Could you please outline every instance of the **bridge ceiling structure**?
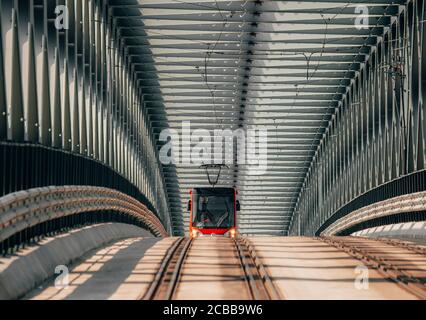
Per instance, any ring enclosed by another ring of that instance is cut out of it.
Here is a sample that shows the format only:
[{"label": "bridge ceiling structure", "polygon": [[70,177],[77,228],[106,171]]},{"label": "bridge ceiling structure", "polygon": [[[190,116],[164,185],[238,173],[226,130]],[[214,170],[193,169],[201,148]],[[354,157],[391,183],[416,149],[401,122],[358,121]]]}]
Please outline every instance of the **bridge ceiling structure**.
[{"label": "bridge ceiling structure", "polygon": [[[235,163],[222,171],[219,186],[238,187],[242,209],[238,222],[241,233],[283,235],[288,234],[294,213],[305,186],[308,173],[333,119],[370,56],[406,4],[405,0],[340,1],[336,0],[320,1],[192,1],[170,0],[119,1],[111,0],[110,6],[119,27],[120,36],[125,43],[144,90],[145,107],[149,109],[151,123],[157,138],[164,128],[177,130],[183,141],[190,141],[190,136],[182,131],[182,122],[190,121],[191,130],[202,129],[254,129],[263,127],[268,129],[267,170],[262,176],[249,175],[247,165]],[[194,186],[208,186],[205,171],[193,165],[178,164],[163,166],[171,210],[175,216],[182,215],[184,224],[189,224],[186,203],[189,198],[188,190]],[[158,141],[159,150],[165,143]]]},{"label": "bridge ceiling structure", "polygon": [[[205,170],[200,167],[199,151],[207,149],[215,131],[243,132],[247,136],[249,132],[267,129],[267,145],[265,151],[255,147],[256,158],[266,157],[266,171],[256,169],[256,164],[241,161],[241,149],[232,141],[221,146],[221,159],[211,155],[208,161],[222,164],[229,155],[232,161],[222,170],[218,186],[238,188],[241,207],[238,220],[239,232],[250,235],[315,235],[345,224],[356,231],[369,222],[363,220],[362,226],[340,221],[355,212],[366,216],[364,209],[392,198],[425,191],[426,159],[425,128],[426,63],[425,0],[234,1],[224,0],[38,0],[29,1],[0,0],[0,195],[47,186],[70,186],[103,187],[119,191],[141,202],[160,220],[169,234],[180,235],[187,231],[189,190],[194,187],[209,186]],[[172,164],[164,163],[162,151],[167,150],[169,132],[175,152],[179,141],[179,155]],[[66,8],[70,24],[58,19],[58,12]],[[246,144],[245,156],[253,152]]]}]

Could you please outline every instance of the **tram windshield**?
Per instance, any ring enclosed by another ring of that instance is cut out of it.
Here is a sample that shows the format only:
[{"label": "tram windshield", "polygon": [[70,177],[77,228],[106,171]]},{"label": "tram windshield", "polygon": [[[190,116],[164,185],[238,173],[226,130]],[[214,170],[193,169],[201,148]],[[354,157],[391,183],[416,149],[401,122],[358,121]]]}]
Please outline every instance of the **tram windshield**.
[{"label": "tram windshield", "polygon": [[229,228],[234,226],[234,195],[227,195],[223,194],[215,195],[210,194],[200,195],[200,193],[194,207],[193,222],[193,226],[199,228]]}]

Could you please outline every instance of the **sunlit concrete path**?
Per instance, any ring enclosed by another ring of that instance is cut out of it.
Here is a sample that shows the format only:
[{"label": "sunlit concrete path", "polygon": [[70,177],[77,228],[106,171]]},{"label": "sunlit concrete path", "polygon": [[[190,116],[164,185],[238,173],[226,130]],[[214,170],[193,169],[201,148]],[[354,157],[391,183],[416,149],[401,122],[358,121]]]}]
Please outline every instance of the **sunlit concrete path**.
[{"label": "sunlit concrete path", "polygon": [[[295,237],[251,237],[249,240],[259,260],[263,265],[282,299],[362,299],[366,300],[399,299],[419,299],[417,297],[377,271],[351,255],[317,238]],[[71,269],[68,288],[57,288],[52,280],[29,294],[26,298],[39,300],[62,299],[142,299],[159,271],[161,263],[169,249],[178,238],[132,238],[116,242],[86,256]],[[233,239],[206,237],[195,239],[183,263],[174,299],[241,300],[252,298]],[[344,237],[345,244],[353,244],[372,255],[380,257],[400,269],[420,279],[426,277],[426,256],[372,239]]]},{"label": "sunlit concrete path", "polygon": [[69,284],[68,288],[56,288],[53,281],[48,282],[47,284],[29,294],[26,298],[30,299],[45,300],[74,299],[78,300],[95,299],[139,299],[151,282],[165,252],[174,238],[161,239],[157,238],[132,238],[121,241],[115,243],[90,254],[84,258],[71,269],[69,276]]}]

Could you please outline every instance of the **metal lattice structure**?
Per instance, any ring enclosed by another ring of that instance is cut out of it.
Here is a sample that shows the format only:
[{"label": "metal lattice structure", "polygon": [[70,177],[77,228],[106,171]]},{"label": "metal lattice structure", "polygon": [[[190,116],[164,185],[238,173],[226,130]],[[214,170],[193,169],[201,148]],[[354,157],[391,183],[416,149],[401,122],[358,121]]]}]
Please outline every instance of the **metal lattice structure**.
[{"label": "metal lattice structure", "polygon": [[[84,156],[113,169],[141,192],[152,207],[158,214],[167,230],[171,232],[171,224],[161,165],[158,164],[156,148],[148,113],[144,103],[140,82],[126,53],[126,47],[119,37],[115,18],[111,16],[107,2],[96,0],[91,1],[73,0],[64,1],[44,0],[21,1],[1,0],[0,8],[0,140],[38,144]],[[57,27],[58,17],[58,6],[66,6],[69,19],[68,28]],[[105,177],[98,177],[97,185],[101,185]],[[3,169],[15,172],[15,167]],[[27,169],[21,166],[16,171]],[[38,169],[30,166],[29,171]],[[77,177],[80,172],[73,172]]]},{"label": "metal lattice structure", "polygon": [[[372,47],[367,60],[362,66],[332,118],[309,169],[298,200],[292,226],[292,233],[314,234],[336,212],[348,205],[365,202],[365,194],[374,199],[374,196],[384,199],[403,194],[425,190],[424,174],[416,175],[421,179],[409,179],[425,169],[425,109],[424,98],[426,91],[425,57],[426,47],[424,24],[426,7],[423,1],[409,1],[406,6],[399,8],[399,14],[383,32],[376,46]],[[392,188],[380,188],[393,181],[399,183]]]},{"label": "metal lattice structure", "polygon": [[[268,170],[263,176],[248,175],[248,166],[235,162],[222,172],[218,185],[238,188],[242,210],[238,220],[240,232],[247,234],[314,234],[351,210],[409,192],[420,192],[424,185],[418,182],[415,187],[405,187],[403,181],[417,181],[411,176],[404,180],[405,176],[421,172],[425,166],[424,116],[425,66],[425,0],[230,1],[220,0],[39,0],[24,1],[0,0],[0,140],[40,144],[87,157],[112,169],[137,188],[157,212],[167,231],[182,235],[189,218],[186,209],[189,188],[208,186],[205,170],[193,165],[161,165],[158,153],[164,144],[159,135],[165,128],[177,130],[183,142],[192,140],[182,129],[182,121],[191,120],[191,130],[204,129],[254,129],[262,126],[268,129]],[[66,5],[70,15],[69,30],[58,30],[55,26],[57,5]],[[397,192],[390,192],[386,186],[398,184]]]},{"label": "metal lattice structure", "polygon": [[[365,229],[362,225],[363,223],[374,220],[378,221],[379,219],[395,215],[400,215],[402,216],[415,213],[415,215],[420,217],[421,214],[425,215],[426,201],[426,192],[421,192],[413,193],[392,198],[384,201],[380,201],[352,212],[343,218],[337,221],[324,230],[321,234],[325,236],[342,235],[342,234],[349,235],[355,230],[358,225],[360,230]],[[417,221],[411,216],[409,221]],[[424,215],[420,220],[424,220]]]},{"label": "metal lattice structure", "polygon": [[[51,187],[31,189],[10,194],[0,198],[0,247],[4,247],[6,243],[18,235],[21,238],[28,237],[24,240],[31,240],[31,235],[27,237],[28,229],[35,229],[43,223],[67,219],[71,220],[82,213],[86,213],[87,216],[96,215],[100,212],[116,212],[123,216],[123,219],[134,220],[134,225],[142,225],[153,234],[157,236],[167,236],[167,232],[157,217],[150,212],[145,206],[135,199],[115,190],[105,188],[78,186],[73,186],[69,187]],[[58,229],[63,226],[56,226]]]},{"label": "metal lattice structure", "polygon": [[[301,217],[301,233],[312,233],[341,205],[356,197],[358,193],[388,181],[384,172],[387,168],[378,168],[384,177],[374,184],[369,182],[364,187],[338,184],[331,178],[337,170],[330,157],[337,157],[329,138],[337,136],[334,128],[343,114],[348,114],[339,139],[347,141],[340,151],[338,158],[346,160],[346,167],[340,166],[338,170],[346,170],[345,181],[358,177],[360,171],[354,169],[361,160],[354,156],[367,143],[371,145],[371,129],[366,130],[375,120],[371,114],[383,112],[378,105],[392,103],[384,100],[390,88],[378,95],[377,86],[382,87],[400,72],[402,52],[395,55],[386,49],[390,40],[394,48],[404,44],[396,42],[401,32],[401,19],[415,9],[417,18],[403,23],[418,26],[416,46],[421,36],[423,1],[410,2],[406,7],[406,1],[213,1],[141,1],[130,8],[131,1],[112,1],[114,12],[122,16],[122,35],[130,47],[142,78],[146,83],[146,97],[150,109],[161,111],[152,116],[153,129],[158,133],[166,126],[179,132],[183,140],[190,140],[180,129],[183,120],[191,120],[191,129],[248,129],[263,125],[268,128],[268,172],[260,177],[247,175],[247,168],[236,163],[222,173],[220,185],[238,187],[242,208],[239,220],[240,231],[249,234],[272,234],[281,235],[298,231],[294,217]],[[172,210],[177,216],[182,214],[187,225],[186,203],[188,199],[188,190],[195,185],[207,186],[204,170],[181,164],[165,170]],[[409,60],[404,61],[405,71],[419,69],[420,48]],[[326,154],[329,165],[318,179],[318,164]],[[416,124],[418,132],[421,115],[415,110],[415,118],[409,125]],[[405,56],[414,43],[405,41]],[[384,159],[388,149],[375,150]],[[376,106],[366,109],[375,94]],[[367,23],[361,26],[357,25],[360,15]],[[339,188],[346,188],[341,197],[337,195]],[[413,79],[405,88],[415,81],[420,85],[421,79]],[[423,157],[423,147],[415,154]],[[391,100],[396,102],[399,97],[397,93]],[[375,76],[368,70],[377,68]],[[362,114],[370,120],[360,120]],[[396,35],[388,36],[397,28]],[[372,164],[371,158],[363,160]],[[356,107],[361,103],[364,109]]]}]

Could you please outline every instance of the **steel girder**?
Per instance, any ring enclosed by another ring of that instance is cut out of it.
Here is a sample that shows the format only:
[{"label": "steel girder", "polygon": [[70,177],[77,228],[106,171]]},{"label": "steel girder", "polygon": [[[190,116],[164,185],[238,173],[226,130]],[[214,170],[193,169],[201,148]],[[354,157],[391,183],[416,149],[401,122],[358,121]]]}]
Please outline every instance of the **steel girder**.
[{"label": "steel girder", "polygon": [[[182,121],[190,120],[192,129],[223,129],[253,128],[264,125],[268,130],[268,171],[263,177],[249,177],[247,166],[235,164],[222,172],[221,186],[234,186],[239,189],[242,207],[240,215],[241,230],[246,233],[288,234],[291,220],[283,217],[291,216],[297,206],[305,179],[311,169],[312,161],[331,123],[371,54],[406,1],[210,1],[125,1],[111,0],[110,6],[117,23],[120,36],[126,45],[137,76],[144,90],[144,97],[156,138],[164,128],[176,129],[180,134]],[[188,222],[186,203],[189,198],[188,190],[193,187],[208,185],[204,172],[192,165],[164,166],[166,186],[174,216],[182,215],[184,224]],[[368,27],[361,30],[355,26],[361,7],[368,10]],[[158,149],[164,145],[158,141]]]},{"label": "steel girder", "polygon": [[[240,217],[242,231],[249,234],[293,234],[300,229],[302,233],[311,234],[338,208],[363,192],[402,174],[424,168],[424,124],[423,119],[424,67],[422,62],[424,11],[424,1],[388,0],[262,1],[100,0],[73,0],[65,1],[35,0],[14,9],[16,25],[11,20],[16,1],[1,0],[1,20],[2,48],[0,54],[0,98],[0,134],[2,139],[31,141],[86,154],[111,166],[138,186],[170,221],[176,234],[182,233],[187,220],[186,205],[189,187],[206,185],[202,170],[189,166],[161,166],[158,161],[159,135],[164,128],[180,129],[181,120],[190,120],[193,128],[222,129],[253,128],[263,124],[269,129],[268,172],[255,180],[247,174],[247,167],[235,164],[223,172],[221,185],[237,187],[240,191],[242,210]],[[67,3],[73,20],[70,30],[58,32],[53,26],[55,5]],[[404,78],[392,71],[394,57],[406,57],[403,66]],[[355,23],[367,8],[368,28],[356,28]]]},{"label": "steel girder", "polygon": [[[399,178],[425,169],[425,110],[424,99],[426,91],[425,83],[425,62],[426,42],[424,25],[426,8],[424,1],[408,1],[383,35],[377,45],[373,48],[369,58],[359,71],[332,120],[312,162],[298,198],[290,229],[290,234],[314,234],[337,211],[358,198],[362,199],[366,193]],[[407,186],[401,185],[398,192],[402,194],[409,192]],[[391,192],[387,195],[380,194],[382,198],[392,197]]]},{"label": "steel girder", "polygon": [[[138,80],[123,40],[119,36],[118,27],[107,2],[102,0],[38,0],[24,1],[0,0],[0,140],[40,144],[87,156],[108,166],[123,176],[140,190],[157,211],[167,231],[171,234],[172,228],[167,195],[148,112],[144,105],[141,84]],[[69,15],[69,29],[55,28],[57,18],[56,6],[66,5]]]}]

